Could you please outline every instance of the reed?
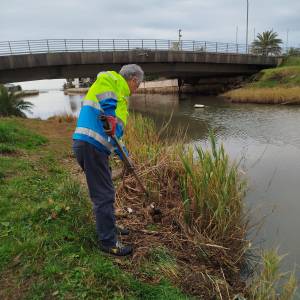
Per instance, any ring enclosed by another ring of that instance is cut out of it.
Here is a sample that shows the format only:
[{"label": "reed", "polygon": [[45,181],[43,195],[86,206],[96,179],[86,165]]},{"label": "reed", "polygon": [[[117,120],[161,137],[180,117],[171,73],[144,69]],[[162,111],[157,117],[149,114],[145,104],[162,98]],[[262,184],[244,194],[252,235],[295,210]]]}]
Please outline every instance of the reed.
[{"label": "reed", "polygon": [[258,300],[286,300],[293,299],[296,291],[297,286],[297,282],[294,273],[286,274],[280,272],[280,263],[284,256],[279,256],[276,250],[271,250],[263,253],[261,262],[262,266],[260,269],[259,275],[253,281],[249,289],[248,295],[249,299]]},{"label": "reed", "polygon": [[233,232],[238,226],[245,227],[242,223],[243,206],[242,197],[244,193],[244,183],[240,181],[238,177],[237,166],[230,162],[228,156],[225,152],[223,145],[217,147],[215,137],[211,131],[210,138],[211,151],[205,151],[200,147],[196,147],[195,154],[192,148],[187,152],[181,153],[181,160],[183,164],[184,170],[181,176],[181,189],[182,199],[185,205],[185,215],[188,220],[188,224],[195,226],[202,232],[208,232],[210,237],[215,240],[223,240]]},{"label": "reed", "polygon": [[[158,242],[158,247],[167,247],[175,258],[178,269],[179,284],[188,292],[197,295],[204,289],[210,289],[210,296],[219,294],[221,289],[221,294],[233,293],[233,289],[225,284],[222,288],[217,285],[211,288],[212,279],[224,281],[223,268],[229,280],[235,278],[239,290],[243,289],[243,284],[238,278],[237,274],[243,262],[243,253],[248,244],[245,240],[245,235],[247,222],[243,214],[242,196],[244,191],[244,185],[237,176],[237,166],[231,162],[226,154],[223,146],[218,146],[212,132],[210,136],[211,150],[204,150],[199,147],[195,149],[184,145],[184,135],[179,134],[161,138],[161,133],[167,129],[157,130],[153,121],[140,115],[132,115],[126,129],[125,143],[130,151],[130,155],[137,167],[139,175],[149,190],[151,196],[147,203],[152,203],[162,211],[162,218],[161,222],[164,230],[168,230],[169,235],[160,234],[152,239],[147,239],[141,235],[136,235],[139,244],[154,245]],[[143,198],[134,179],[130,175],[117,187],[117,204],[118,210],[124,210],[124,205],[133,207],[138,211],[132,220],[127,218],[128,226],[133,228],[138,224],[137,231],[144,227],[146,229],[153,222],[147,211],[141,210],[139,204]],[[136,258],[145,256],[144,252],[136,249]],[[170,276],[170,280],[175,280],[174,276]]]},{"label": "reed", "polygon": [[247,87],[234,90],[228,92],[222,95],[229,98],[231,102],[242,103],[246,103],[269,104],[300,104],[300,86],[296,87],[285,87],[263,88],[259,88]]},{"label": "reed", "polygon": [[[250,243],[246,239],[248,216],[245,214],[243,200],[246,185],[244,181],[240,179],[237,169],[238,165],[231,161],[225,151],[223,145],[218,145],[212,131],[210,135],[210,148],[206,150],[200,147],[185,146],[182,134],[162,139],[160,134],[163,130],[157,130],[153,121],[140,115],[132,115],[126,130],[125,142],[136,165],[138,174],[150,192],[150,199],[145,200],[133,177],[129,175],[118,186],[116,195],[118,211],[125,211],[127,206],[133,208],[133,213],[127,216],[122,222],[136,232],[131,242],[140,246],[135,249],[135,265],[128,268],[135,273],[139,274],[147,256],[153,257],[153,249],[167,249],[168,255],[168,262],[172,262],[165,272],[159,271],[158,278],[162,273],[189,294],[204,297],[204,299],[233,299],[236,294],[246,295],[249,291],[239,274],[246,263],[245,252],[250,248]],[[158,221],[153,217],[147,207],[150,203],[161,210],[161,217]],[[293,286],[293,282],[289,280],[284,293],[288,295]],[[254,284],[258,288],[260,282],[255,280]],[[156,229],[149,232],[150,227]],[[293,299],[288,297],[282,299]]]}]

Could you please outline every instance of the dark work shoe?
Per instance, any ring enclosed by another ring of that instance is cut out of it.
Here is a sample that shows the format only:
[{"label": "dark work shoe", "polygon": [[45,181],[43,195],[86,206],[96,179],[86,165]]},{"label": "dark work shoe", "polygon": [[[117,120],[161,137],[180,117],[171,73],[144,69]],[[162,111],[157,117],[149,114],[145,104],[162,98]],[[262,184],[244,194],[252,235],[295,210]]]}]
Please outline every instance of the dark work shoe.
[{"label": "dark work shoe", "polygon": [[126,235],[129,235],[129,230],[124,228],[122,228],[118,226],[116,226],[116,233],[119,235],[124,235],[122,236]]},{"label": "dark work shoe", "polygon": [[131,246],[127,246],[123,245],[118,241],[117,241],[115,246],[111,246],[111,247],[104,246],[100,244],[100,249],[104,252],[118,256],[124,256],[129,255],[133,252],[133,248]]}]

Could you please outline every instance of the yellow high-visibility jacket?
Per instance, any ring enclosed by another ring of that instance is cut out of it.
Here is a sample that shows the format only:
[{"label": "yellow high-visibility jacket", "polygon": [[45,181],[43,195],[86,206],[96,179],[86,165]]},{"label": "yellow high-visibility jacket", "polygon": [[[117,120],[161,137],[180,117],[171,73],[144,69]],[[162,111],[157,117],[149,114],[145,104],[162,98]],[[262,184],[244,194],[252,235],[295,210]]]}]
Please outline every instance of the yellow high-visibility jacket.
[{"label": "yellow high-visibility jacket", "polygon": [[76,129],[73,135],[73,140],[81,140],[90,143],[96,147],[101,151],[105,152],[108,154],[115,150],[115,145],[111,138],[105,133],[102,122],[99,118],[99,115],[104,114],[108,116],[115,116],[118,120],[116,128],[116,136],[119,140],[123,136],[124,128],[127,122],[128,114],[128,99],[130,92],[127,82],[121,75],[113,71],[108,71],[99,73],[96,80],[90,88],[83,101],[82,106],[78,120]]}]

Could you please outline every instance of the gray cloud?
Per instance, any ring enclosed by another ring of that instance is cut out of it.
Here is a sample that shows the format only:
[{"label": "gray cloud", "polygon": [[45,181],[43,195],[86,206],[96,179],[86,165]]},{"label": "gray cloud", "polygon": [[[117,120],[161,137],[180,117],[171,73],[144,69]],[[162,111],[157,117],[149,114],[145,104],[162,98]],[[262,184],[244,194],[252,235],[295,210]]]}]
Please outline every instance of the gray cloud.
[{"label": "gray cloud", "polygon": [[[154,0],[133,0],[129,1],[113,0],[108,1],[84,0],[53,0],[49,1],[33,0],[22,1],[18,0],[4,0],[1,6],[0,15],[0,40],[42,39],[49,38],[152,38],[177,39],[177,29],[182,28],[184,39],[204,40],[230,42],[234,42],[236,35],[236,27],[239,27],[239,43],[245,43],[246,4],[246,0]],[[269,29],[273,29],[279,33],[281,38],[285,41],[287,28],[289,31],[289,46],[300,46],[300,0],[250,0],[249,39],[253,39],[254,27],[256,33]]]}]

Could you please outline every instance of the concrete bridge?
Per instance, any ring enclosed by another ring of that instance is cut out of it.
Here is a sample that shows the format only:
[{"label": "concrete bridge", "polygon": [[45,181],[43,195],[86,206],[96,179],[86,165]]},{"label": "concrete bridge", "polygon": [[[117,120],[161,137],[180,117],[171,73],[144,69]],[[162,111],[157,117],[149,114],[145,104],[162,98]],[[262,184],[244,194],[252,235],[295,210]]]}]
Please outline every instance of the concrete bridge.
[{"label": "concrete bridge", "polygon": [[279,58],[272,56],[252,55],[250,48],[246,49],[244,45],[224,43],[215,43],[192,41],[151,40],[36,40],[30,41],[0,42],[0,83],[48,79],[87,77],[95,77],[98,72],[105,70],[119,70],[123,64],[134,63],[140,64],[147,74],[159,75],[169,78],[178,78],[192,82],[200,78],[245,76],[253,74],[264,68],[275,67],[278,63]]}]

